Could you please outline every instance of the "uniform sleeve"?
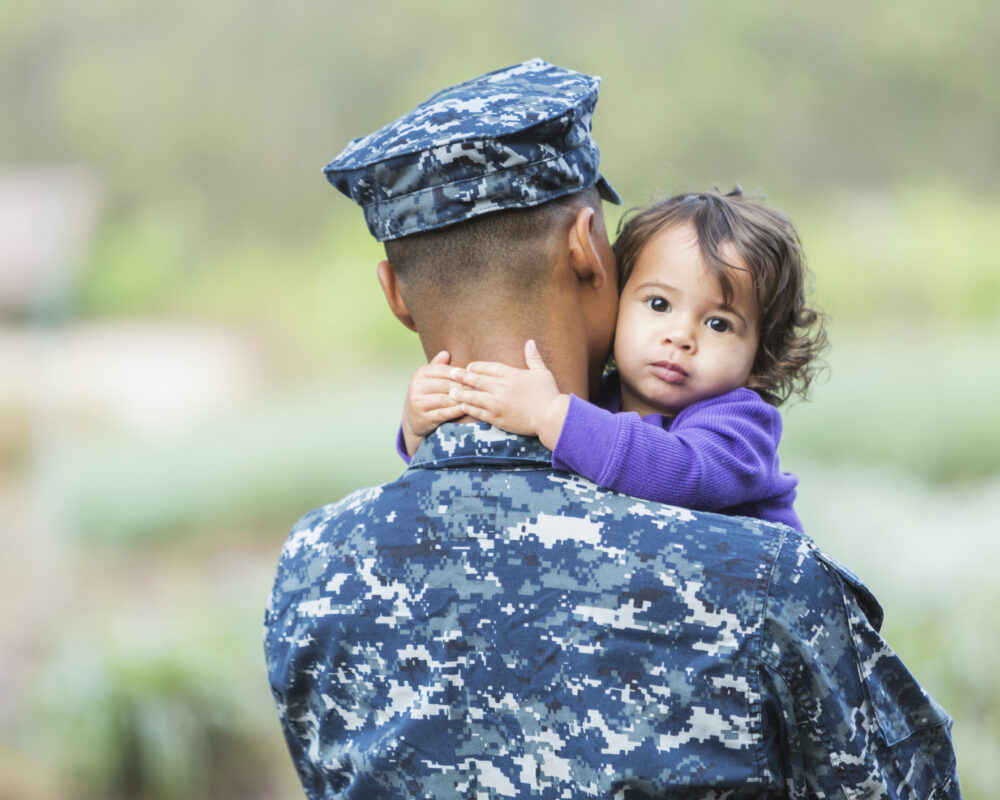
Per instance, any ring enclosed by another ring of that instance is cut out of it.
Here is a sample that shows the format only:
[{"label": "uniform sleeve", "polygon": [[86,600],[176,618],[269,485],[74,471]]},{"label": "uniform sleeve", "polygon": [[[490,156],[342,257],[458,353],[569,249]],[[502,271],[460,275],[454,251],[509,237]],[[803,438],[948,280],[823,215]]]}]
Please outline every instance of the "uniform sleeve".
[{"label": "uniform sleeve", "polygon": [[799,547],[778,560],[768,601],[761,659],[762,720],[770,768],[782,777],[791,797],[859,797],[888,799],[961,798],[951,738],[951,720],[941,707],[927,694],[879,634],[881,608],[861,582],[846,569],[816,549],[808,540],[800,540]]},{"label": "uniform sleeve", "polygon": [[554,468],[578,472],[602,486],[645,499],[713,512],[765,496],[775,477],[777,445],[782,431],[779,412],[750,390],[740,389],[696,404],[680,413],[669,430],[646,422],[634,413],[610,413],[574,396],[553,455]]}]

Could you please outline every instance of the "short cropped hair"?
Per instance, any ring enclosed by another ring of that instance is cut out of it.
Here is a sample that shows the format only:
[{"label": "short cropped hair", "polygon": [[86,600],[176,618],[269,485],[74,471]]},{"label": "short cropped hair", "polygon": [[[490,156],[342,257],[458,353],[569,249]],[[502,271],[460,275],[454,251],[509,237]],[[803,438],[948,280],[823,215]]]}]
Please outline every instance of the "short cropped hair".
[{"label": "short cropped hair", "polygon": [[725,304],[734,299],[729,270],[744,270],[743,266],[726,262],[721,251],[729,243],[749,270],[760,312],[758,349],[747,386],[756,391],[769,403],[778,407],[794,393],[805,399],[813,379],[822,366],[818,359],[826,347],[825,315],[807,305],[806,284],[809,276],[799,235],[784,214],[743,197],[739,187],[727,194],[712,192],[682,194],[661,200],[623,217],[613,249],[618,263],[620,289],[624,287],[644,246],[656,235],[676,226],[689,224],[695,229],[703,263],[719,282]]},{"label": "short cropped hair", "polygon": [[524,297],[529,296],[544,284],[546,260],[554,254],[553,245],[567,215],[586,205],[600,209],[601,199],[596,188],[592,187],[532,207],[491,212],[450,226],[384,242],[386,256],[404,286],[418,297],[438,297],[459,298],[484,289],[503,290]]}]

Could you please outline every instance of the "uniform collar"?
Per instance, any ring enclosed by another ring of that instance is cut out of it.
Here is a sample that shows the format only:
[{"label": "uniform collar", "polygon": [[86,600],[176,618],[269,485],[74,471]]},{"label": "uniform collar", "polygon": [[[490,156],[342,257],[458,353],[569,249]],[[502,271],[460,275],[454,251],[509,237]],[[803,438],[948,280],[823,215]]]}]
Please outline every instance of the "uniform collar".
[{"label": "uniform collar", "polygon": [[422,468],[437,469],[463,466],[471,464],[496,466],[505,465],[539,465],[547,467],[551,465],[552,452],[544,447],[538,439],[512,434],[485,423],[447,423],[438,427],[436,431],[425,438],[410,462],[410,468]]}]

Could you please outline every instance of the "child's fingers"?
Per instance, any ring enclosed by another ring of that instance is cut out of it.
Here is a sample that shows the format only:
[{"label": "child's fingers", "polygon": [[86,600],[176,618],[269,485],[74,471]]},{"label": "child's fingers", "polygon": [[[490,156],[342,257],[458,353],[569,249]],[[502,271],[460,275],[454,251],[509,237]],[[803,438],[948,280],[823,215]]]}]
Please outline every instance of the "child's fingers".
[{"label": "child's fingers", "polygon": [[528,369],[535,370],[545,370],[547,368],[534,340],[530,339],[525,343],[525,359]]},{"label": "child's fingers", "polygon": [[495,392],[500,391],[505,384],[505,375],[496,375],[485,373],[467,371],[455,380],[458,385],[482,390],[488,392]]},{"label": "child's fingers", "polygon": [[443,406],[435,409],[428,413],[428,417],[437,424],[452,420],[462,416],[465,412],[462,410],[462,406],[452,401],[453,405]]},{"label": "child's fingers", "polygon": [[463,369],[444,364],[432,363],[421,367],[415,372],[415,377],[423,377],[442,378],[455,380],[464,373]]},{"label": "child's fingers", "polygon": [[458,402],[451,397],[449,391],[451,386],[444,388],[441,392],[435,393],[422,393],[413,398],[412,402],[414,407],[421,413],[427,414],[439,408],[453,408]]},{"label": "child's fingers", "polygon": [[452,380],[445,378],[422,378],[413,382],[413,395],[443,395],[447,396],[449,391],[453,388],[460,385]]},{"label": "child's fingers", "polygon": [[464,375],[465,370],[441,364],[424,365],[416,374],[411,381],[411,394],[431,393],[429,394],[446,394],[453,386],[458,385],[458,377]]},{"label": "child's fingers", "polygon": [[497,424],[497,419],[493,413],[485,409],[466,403],[461,403],[458,407],[462,414],[470,416],[478,420],[491,424]]},{"label": "child's fingers", "polygon": [[500,377],[504,376],[512,368],[508,365],[497,362],[480,362],[476,361],[467,365],[466,372]]},{"label": "child's fingers", "polygon": [[492,412],[494,400],[493,396],[487,392],[477,390],[465,387],[455,387],[450,390],[449,395],[452,400],[456,402]]}]

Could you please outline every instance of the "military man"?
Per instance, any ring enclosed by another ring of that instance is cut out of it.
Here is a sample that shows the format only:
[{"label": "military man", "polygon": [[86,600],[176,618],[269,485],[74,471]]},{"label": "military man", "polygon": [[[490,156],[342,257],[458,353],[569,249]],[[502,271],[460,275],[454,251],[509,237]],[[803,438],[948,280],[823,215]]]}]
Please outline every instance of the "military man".
[{"label": "military man", "polygon": [[[879,636],[882,609],[858,579],[793,530],[751,519],[692,512],[611,493],[573,474],[556,472],[540,442],[460,419],[427,436],[406,471],[392,483],[358,492],[301,518],[285,544],[266,614],[265,637],[270,682],[291,754],[309,798],[619,798],[958,798],[950,718],[921,688]],[[370,230],[387,248],[377,273],[392,312],[419,334],[427,357],[446,349],[457,367],[476,359],[522,364],[523,342],[535,338],[562,391],[586,397],[598,384],[615,325],[616,275],[600,202],[620,200],[598,170],[598,152],[589,132],[600,80],[534,60],[448,88],[372,135],[354,141],[326,169],[331,183],[362,205]]]}]

